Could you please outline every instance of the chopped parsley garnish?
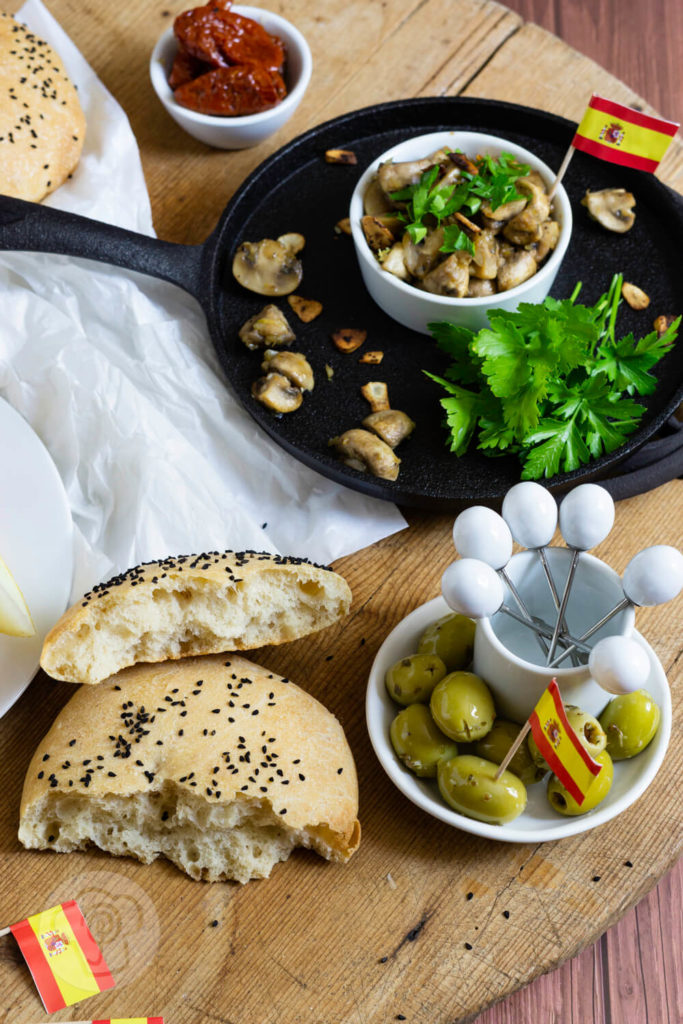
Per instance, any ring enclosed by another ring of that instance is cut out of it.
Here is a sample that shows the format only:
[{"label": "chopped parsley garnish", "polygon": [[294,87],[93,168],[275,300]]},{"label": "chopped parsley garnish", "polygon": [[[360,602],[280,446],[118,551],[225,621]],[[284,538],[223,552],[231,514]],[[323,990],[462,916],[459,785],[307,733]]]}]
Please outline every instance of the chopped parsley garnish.
[{"label": "chopped parsley garnish", "polygon": [[450,449],[457,455],[464,454],[477,431],[477,447],[489,454],[517,453],[523,464],[521,479],[537,479],[572,470],[621,446],[638,425],[646,408],[631,396],[652,394],[658,382],[650,370],[673,346],[682,317],[678,317],[660,337],[655,330],[637,341],[632,333],[616,339],[616,318],[621,299],[622,274],[613,276],[609,289],[592,307],[575,302],[582,285],[578,283],[570,299],[559,300],[548,297],[540,304],[521,303],[515,312],[489,311],[490,327],[476,332],[447,321],[428,325],[440,349],[452,358],[443,378],[423,371],[449,393],[441,401],[450,435]]},{"label": "chopped parsley garnish", "polygon": [[[525,197],[516,191],[515,181],[529,173],[529,167],[516,161],[509,153],[502,153],[496,159],[487,154],[476,159],[477,175],[462,169],[461,180],[456,184],[442,186],[438,181],[440,167],[436,164],[423,172],[418,183],[389,194],[392,201],[406,204],[405,212],[400,214],[413,243],[417,244],[425,238],[430,227],[436,227],[464,207],[473,216],[486,201],[492,209]],[[474,248],[471,240],[459,225],[446,225],[445,230],[445,240],[439,251],[452,252],[464,249],[473,254]]]}]

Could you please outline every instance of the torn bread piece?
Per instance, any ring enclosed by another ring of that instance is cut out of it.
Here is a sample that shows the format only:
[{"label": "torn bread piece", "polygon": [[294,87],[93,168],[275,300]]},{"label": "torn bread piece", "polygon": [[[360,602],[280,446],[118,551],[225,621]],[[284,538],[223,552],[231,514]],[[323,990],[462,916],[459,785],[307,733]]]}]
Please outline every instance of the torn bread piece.
[{"label": "torn bread piece", "polygon": [[254,552],[212,552],[184,555],[139,565],[96,587],[67,611],[45,637],[40,666],[56,680],[95,684],[131,665],[234,650],[244,650],[293,640],[331,625],[348,612],[352,595],[346,581],[334,572],[298,558]]},{"label": "torn bread piece", "polygon": [[194,879],[246,881],[267,877],[275,864],[286,859],[295,847],[308,847],[331,861],[347,861],[360,844],[357,777],[353,758],[340,723],[321,703],[293,683],[237,655],[215,655],[126,669],[100,686],[78,688],[40,744],[28,769],[21,804],[19,838],[26,848],[67,852],[95,846],[114,855],[135,857],[146,864],[163,855]]}]

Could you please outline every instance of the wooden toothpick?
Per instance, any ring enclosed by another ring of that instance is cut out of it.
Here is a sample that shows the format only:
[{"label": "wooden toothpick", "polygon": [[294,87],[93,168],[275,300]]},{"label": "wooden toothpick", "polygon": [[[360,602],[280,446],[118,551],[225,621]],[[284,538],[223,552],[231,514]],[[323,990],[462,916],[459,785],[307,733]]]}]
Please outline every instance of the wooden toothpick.
[{"label": "wooden toothpick", "polygon": [[575,151],[574,147],[571,143],[564,157],[555,179],[549,191],[548,196],[549,200],[552,200],[558,187],[564,176],[570,163]]},{"label": "wooden toothpick", "polygon": [[518,735],[509,749],[505,757],[499,767],[494,776],[494,781],[497,781],[505,770],[528,733],[531,727],[528,719],[521,729]]}]

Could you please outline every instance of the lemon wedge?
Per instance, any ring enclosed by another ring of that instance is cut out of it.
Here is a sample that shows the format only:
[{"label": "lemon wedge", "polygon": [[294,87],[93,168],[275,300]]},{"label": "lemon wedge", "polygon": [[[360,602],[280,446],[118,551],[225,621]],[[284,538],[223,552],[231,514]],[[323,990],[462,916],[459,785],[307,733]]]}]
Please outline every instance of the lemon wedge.
[{"label": "lemon wedge", "polygon": [[33,637],[36,631],[34,624],[22,593],[5,562],[0,557],[0,633],[18,637]]}]

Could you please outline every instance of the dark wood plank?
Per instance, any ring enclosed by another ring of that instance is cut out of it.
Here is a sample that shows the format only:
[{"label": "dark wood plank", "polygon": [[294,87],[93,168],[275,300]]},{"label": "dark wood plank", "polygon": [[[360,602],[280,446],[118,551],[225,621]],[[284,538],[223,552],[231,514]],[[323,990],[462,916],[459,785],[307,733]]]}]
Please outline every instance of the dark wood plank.
[{"label": "dark wood plank", "polygon": [[602,0],[598,4],[592,0],[574,0],[570,4],[564,0],[508,0],[506,6],[521,15],[525,20],[542,26],[622,80],[643,97],[665,117],[680,121],[683,108],[683,80],[680,74],[680,54],[683,35],[683,4],[674,0],[649,0],[648,4],[633,0]]}]

